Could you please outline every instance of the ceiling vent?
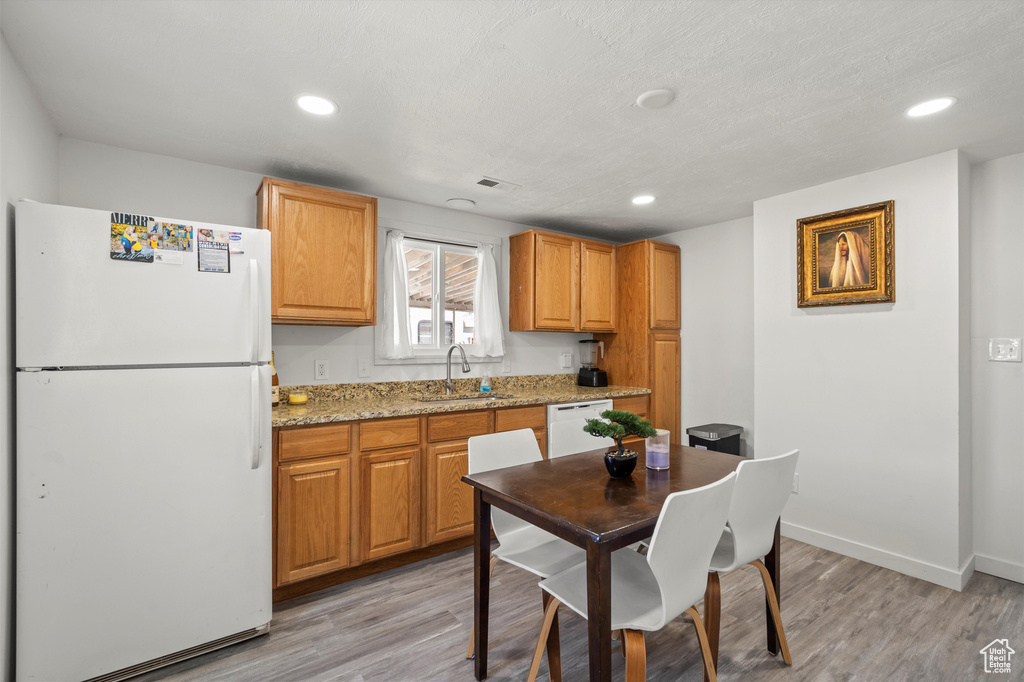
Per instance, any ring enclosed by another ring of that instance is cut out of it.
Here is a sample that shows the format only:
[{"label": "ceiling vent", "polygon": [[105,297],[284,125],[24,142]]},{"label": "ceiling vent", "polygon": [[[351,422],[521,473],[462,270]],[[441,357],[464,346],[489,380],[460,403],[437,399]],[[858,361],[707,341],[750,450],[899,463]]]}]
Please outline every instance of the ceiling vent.
[{"label": "ceiling vent", "polygon": [[484,176],[484,177],[475,184],[486,187],[501,190],[507,192],[512,192],[521,187],[520,185]]}]

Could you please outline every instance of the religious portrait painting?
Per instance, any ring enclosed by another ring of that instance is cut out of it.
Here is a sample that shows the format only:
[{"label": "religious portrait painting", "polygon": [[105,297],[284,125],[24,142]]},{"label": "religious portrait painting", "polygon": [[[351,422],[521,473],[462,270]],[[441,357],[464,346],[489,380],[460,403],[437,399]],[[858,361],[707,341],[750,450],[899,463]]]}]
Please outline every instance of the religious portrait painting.
[{"label": "religious portrait painting", "polygon": [[797,221],[798,308],[809,307],[888,302],[894,301],[893,244],[893,225],[894,201],[888,201],[801,219]]}]

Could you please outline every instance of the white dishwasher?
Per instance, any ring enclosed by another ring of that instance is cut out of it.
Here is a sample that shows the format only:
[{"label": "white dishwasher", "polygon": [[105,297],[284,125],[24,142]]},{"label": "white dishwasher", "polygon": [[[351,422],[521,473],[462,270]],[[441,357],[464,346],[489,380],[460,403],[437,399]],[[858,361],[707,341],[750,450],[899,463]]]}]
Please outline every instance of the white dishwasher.
[{"label": "white dishwasher", "polygon": [[547,406],[548,458],[557,457],[568,453],[557,451],[557,445],[553,444],[551,424],[558,421],[565,421],[598,418],[603,411],[613,409],[613,401],[609,399],[601,399],[584,402],[553,404]]}]

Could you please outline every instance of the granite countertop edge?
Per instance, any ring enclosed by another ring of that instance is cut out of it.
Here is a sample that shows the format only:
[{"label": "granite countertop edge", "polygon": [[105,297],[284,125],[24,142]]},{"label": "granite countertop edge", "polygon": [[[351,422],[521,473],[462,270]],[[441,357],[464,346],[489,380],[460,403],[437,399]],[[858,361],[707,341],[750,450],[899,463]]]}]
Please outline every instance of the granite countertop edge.
[{"label": "granite countertop edge", "polygon": [[501,394],[513,393],[510,398],[482,401],[461,401],[421,402],[409,397],[383,397],[311,401],[301,405],[282,404],[273,409],[272,427],[278,428],[395,417],[562,403],[646,395],[651,393],[650,389],[638,387],[614,386],[595,388],[573,386],[569,389],[563,387],[494,391]]}]

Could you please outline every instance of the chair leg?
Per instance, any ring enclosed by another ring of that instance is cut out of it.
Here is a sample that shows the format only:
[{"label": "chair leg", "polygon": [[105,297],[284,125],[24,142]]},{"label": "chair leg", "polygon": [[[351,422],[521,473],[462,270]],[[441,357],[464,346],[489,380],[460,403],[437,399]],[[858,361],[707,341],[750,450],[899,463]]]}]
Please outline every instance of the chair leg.
[{"label": "chair leg", "polygon": [[714,663],[712,657],[706,632],[702,621],[695,607],[691,607],[685,612],[692,617],[694,625],[700,644],[704,661],[705,675],[710,682],[717,682],[717,677]]},{"label": "chair leg", "polygon": [[[712,660],[717,662],[718,658],[721,617],[721,595],[720,578],[718,573],[709,571],[704,601],[704,608],[705,628],[709,644]],[[710,682],[709,675],[705,669],[704,682]]]},{"label": "chair leg", "polygon": [[[471,626],[471,632],[469,637],[469,641],[466,654],[466,659],[473,659],[475,655],[474,652],[475,624]],[[488,575],[489,579],[497,562],[497,557],[492,556],[490,559],[490,563]]]},{"label": "chair leg", "polygon": [[644,632],[636,630],[622,630],[622,641],[625,648],[626,662],[626,672],[625,676],[626,682],[644,682],[646,678],[646,652]]},{"label": "chair leg", "polygon": [[619,640],[620,644],[620,651],[622,656],[625,657],[626,655],[626,644],[624,636],[622,630],[613,630],[612,633],[612,640]]},{"label": "chair leg", "polygon": [[[549,630],[546,643],[546,647],[550,682],[561,682],[560,646],[558,616],[556,607],[549,624]],[[554,598],[548,592],[541,590],[543,610],[546,612],[550,603]]]},{"label": "chair leg", "polygon": [[[546,607],[537,643],[528,676],[528,682],[535,682],[539,669],[541,657],[544,651],[549,632],[556,615],[557,609],[561,602],[555,598],[551,598]],[[558,675],[560,680],[560,669]]]},{"label": "chair leg", "polygon": [[775,625],[784,662],[788,665],[792,665],[792,661],[786,638],[784,632],[779,606],[770,574],[766,566],[759,560],[749,562],[758,569],[761,574],[770,608]]}]

